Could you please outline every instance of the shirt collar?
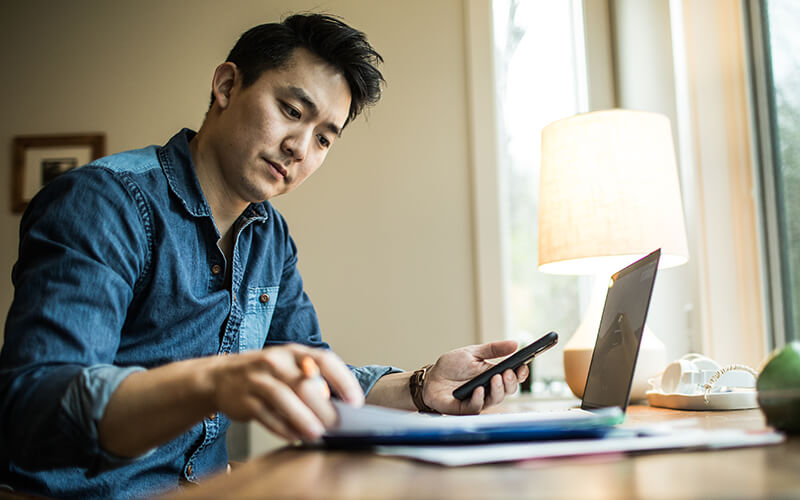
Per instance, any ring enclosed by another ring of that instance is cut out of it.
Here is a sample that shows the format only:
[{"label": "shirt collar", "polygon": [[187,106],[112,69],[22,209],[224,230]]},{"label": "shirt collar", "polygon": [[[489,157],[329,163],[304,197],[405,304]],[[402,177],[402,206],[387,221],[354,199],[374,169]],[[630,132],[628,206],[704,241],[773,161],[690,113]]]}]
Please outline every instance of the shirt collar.
[{"label": "shirt collar", "polygon": [[171,190],[181,201],[188,212],[194,216],[211,216],[211,211],[199,183],[191,158],[189,143],[197,133],[185,127],[170,139],[159,151],[159,159]]},{"label": "shirt collar", "polygon": [[[185,127],[170,139],[159,151],[159,158],[171,190],[181,201],[186,209],[191,215],[199,217],[212,216],[211,210],[199,183],[191,157],[189,143],[197,133]],[[243,214],[246,219],[265,219],[269,216],[263,203],[250,204]]]}]

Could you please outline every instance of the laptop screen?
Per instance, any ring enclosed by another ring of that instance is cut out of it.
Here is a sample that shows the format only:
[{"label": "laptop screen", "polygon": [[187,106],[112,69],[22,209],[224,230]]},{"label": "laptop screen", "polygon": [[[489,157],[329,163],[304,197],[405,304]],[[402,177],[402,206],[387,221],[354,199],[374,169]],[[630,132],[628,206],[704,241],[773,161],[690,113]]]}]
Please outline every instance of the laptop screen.
[{"label": "laptop screen", "polygon": [[660,255],[660,249],[612,275],[588,374],[581,409],[592,409],[616,406],[624,410],[627,407],[640,344],[651,297]]}]

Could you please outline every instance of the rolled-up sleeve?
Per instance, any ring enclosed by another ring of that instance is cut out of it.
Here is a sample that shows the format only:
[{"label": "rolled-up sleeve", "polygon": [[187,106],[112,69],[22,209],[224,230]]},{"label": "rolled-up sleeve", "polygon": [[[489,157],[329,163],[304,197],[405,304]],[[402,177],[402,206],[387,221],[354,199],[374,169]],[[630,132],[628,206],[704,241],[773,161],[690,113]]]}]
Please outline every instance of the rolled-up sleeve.
[{"label": "rolled-up sleeve", "polygon": [[382,377],[389,374],[403,372],[402,369],[390,366],[376,365],[365,365],[367,366],[355,367],[351,366],[350,369],[360,384],[365,395],[368,394],[376,382]]},{"label": "rolled-up sleeve", "polygon": [[142,459],[151,454],[153,450],[134,458],[117,456],[104,450],[99,444],[99,425],[112,394],[123,380],[132,373],[145,370],[143,367],[118,367],[111,365],[95,365],[81,370],[78,376],[74,377],[68,386],[61,401],[61,409],[65,413],[65,417],[71,420],[87,445],[89,453],[93,458],[88,466],[88,475],[94,475],[112,468],[125,465]]},{"label": "rolled-up sleeve", "polygon": [[120,342],[120,336],[138,279],[146,272],[149,248],[142,218],[142,204],[120,178],[102,168],[84,167],[56,178],[33,199],[21,223],[19,257],[12,274],[15,294],[6,322],[4,345],[0,358],[0,449],[18,466],[33,470],[64,466],[79,466],[96,471],[122,464],[126,461],[105,453],[99,444],[97,428],[112,393],[125,377],[142,368],[113,366]]}]

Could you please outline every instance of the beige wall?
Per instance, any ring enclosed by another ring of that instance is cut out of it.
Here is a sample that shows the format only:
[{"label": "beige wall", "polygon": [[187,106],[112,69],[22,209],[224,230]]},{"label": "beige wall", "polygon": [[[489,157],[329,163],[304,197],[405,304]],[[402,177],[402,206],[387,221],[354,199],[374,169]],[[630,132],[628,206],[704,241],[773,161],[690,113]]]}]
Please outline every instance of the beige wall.
[{"label": "beige wall", "polygon": [[[60,1],[15,0],[5,2],[0,20],[0,110],[0,177],[10,183],[10,146],[13,135],[104,131],[109,153],[165,141],[182,126],[198,128],[207,106],[211,74],[243,30],[261,22],[279,19],[284,13],[306,9],[336,13],[365,32],[387,61],[383,69],[389,84],[379,106],[347,129],[323,168],[300,189],[275,203],[287,218],[300,250],[300,265],[309,293],[316,304],[326,338],[347,361],[357,364],[380,362],[413,369],[445,350],[476,341],[476,330],[465,65],[464,6],[460,0],[212,1],[144,0],[130,1],[82,0]],[[12,297],[10,274],[17,252],[19,216],[10,214],[10,188],[0,190],[0,310],[7,311]]]}]

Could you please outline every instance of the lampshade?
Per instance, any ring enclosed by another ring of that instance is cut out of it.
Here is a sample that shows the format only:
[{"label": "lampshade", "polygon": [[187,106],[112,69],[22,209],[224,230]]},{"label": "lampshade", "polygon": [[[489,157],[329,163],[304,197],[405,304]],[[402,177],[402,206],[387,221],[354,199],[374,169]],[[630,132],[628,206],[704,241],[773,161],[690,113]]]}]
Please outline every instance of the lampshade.
[{"label": "lampshade", "polygon": [[539,206],[539,269],[544,272],[559,274],[594,274],[604,270],[616,270],[657,248],[662,248],[661,268],[679,265],[689,260],[681,199],[670,122],[665,116],[653,113],[618,109],[581,114],[554,122],[543,129]]}]

